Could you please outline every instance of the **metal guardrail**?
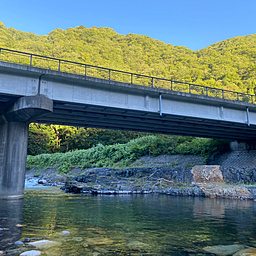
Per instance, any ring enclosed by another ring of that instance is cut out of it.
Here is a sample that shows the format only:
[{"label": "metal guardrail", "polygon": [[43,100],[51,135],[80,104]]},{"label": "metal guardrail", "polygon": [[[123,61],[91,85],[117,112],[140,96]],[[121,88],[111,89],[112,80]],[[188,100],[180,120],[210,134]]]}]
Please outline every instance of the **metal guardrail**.
[{"label": "metal guardrail", "polygon": [[12,63],[53,70],[57,71],[104,79],[111,81],[115,81],[138,85],[146,86],[165,89],[173,91],[189,93],[196,95],[201,95],[229,100],[245,102],[255,104],[256,100],[255,95],[249,94],[228,90],[216,88],[185,82],[178,81],[156,77],[113,69],[71,61],[24,52],[4,48],[0,48],[0,61]]}]

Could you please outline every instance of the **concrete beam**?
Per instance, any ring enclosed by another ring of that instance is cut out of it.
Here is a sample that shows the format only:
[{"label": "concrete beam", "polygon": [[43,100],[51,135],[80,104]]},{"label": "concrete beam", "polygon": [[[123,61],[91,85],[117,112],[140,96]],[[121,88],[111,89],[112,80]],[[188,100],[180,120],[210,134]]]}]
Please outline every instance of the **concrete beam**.
[{"label": "concrete beam", "polygon": [[53,102],[46,97],[37,95],[37,96],[23,97],[19,99],[0,116],[0,198],[4,198],[13,199],[22,198],[24,194],[24,188],[26,165],[27,152],[28,134],[28,129],[29,123],[35,118],[53,111]]}]

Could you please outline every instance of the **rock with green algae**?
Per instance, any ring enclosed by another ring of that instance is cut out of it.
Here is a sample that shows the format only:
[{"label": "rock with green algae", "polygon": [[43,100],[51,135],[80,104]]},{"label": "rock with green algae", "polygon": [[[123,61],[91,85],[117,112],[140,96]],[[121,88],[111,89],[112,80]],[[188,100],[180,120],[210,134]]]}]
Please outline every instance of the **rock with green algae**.
[{"label": "rock with green algae", "polygon": [[83,238],[81,237],[74,237],[72,240],[76,242],[82,242],[83,240]]},{"label": "rock with green algae", "polygon": [[114,243],[115,242],[111,239],[107,238],[89,238],[85,239],[84,247],[87,247],[89,245],[110,245]]},{"label": "rock with green algae", "polygon": [[232,256],[256,256],[256,248],[246,248],[248,249],[244,249],[240,251],[239,251]]},{"label": "rock with green algae", "polygon": [[227,245],[211,246],[203,248],[203,250],[209,253],[215,254],[219,256],[223,256],[232,255],[237,252],[245,248],[245,245],[237,244],[233,244],[235,245]]},{"label": "rock with green algae", "polygon": [[127,244],[128,247],[133,248],[143,248],[148,247],[148,245],[142,242],[135,240],[133,241],[129,241]]}]

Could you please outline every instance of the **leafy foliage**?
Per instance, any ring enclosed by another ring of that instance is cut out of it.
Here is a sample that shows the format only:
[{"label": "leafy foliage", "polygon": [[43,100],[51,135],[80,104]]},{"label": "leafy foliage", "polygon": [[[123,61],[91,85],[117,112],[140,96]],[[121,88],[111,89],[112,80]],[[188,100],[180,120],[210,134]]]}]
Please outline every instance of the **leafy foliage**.
[{"label": "leafy foliage", "polygon": [[82,149],[86,149],[90,148],[99,144],[105,145],[120,144],[126,143],[133,139],[148,135],[145,133],[132,132],[126,131],[110,130],[90,128],[74,127],[69,126],[53,125],[48,125],[32,123],[29,127],[29,132],[28,155],[36,155],[46,153],[63,153]]},{"label": "leafy foliage", "polygon": [[174,136],[164,136],[160,135],[156,136],[152,135],[135,139],[125,144],[105,145],[100,144],[86,150],[79,150],[65,153],[45,154],[34,156],[28,156],[27,163],[27,169],[38,168],[47,168],[56,165],[58,173],[67,173],[76,166],[82,168],[82,169],[96,167],[111,167],[122,168],[130,165],[134,161],[145,155],[149,155],[153,156],[165,154],[193,154],[200,155],[207,157],[214,153],[222,152],[226,149],[227,141],[220,141],[208,139]]},{"label": "leafy foliage", "polygon": [[175,46],[151,38],[143,35],[129,34],[125,36],[117,33],[112,29],[100,27],[101,28],[93,27],[89,29],[83,26],[79,26],[75,28],[68,28],[67,30],[55,29],[47,35],[42,36],[38,36],[32,33],[27,33],[10,28],[7,29],[4,24],[0,21],[0,47],[5,47],[28,52],[90,64],[155,76],[220,88],[233,90],[241,92],[254,94],[254,90],[256,86],[256,34],[247,36],[237,37],[213,44],[201,50],[193,51],[185,47]]}]

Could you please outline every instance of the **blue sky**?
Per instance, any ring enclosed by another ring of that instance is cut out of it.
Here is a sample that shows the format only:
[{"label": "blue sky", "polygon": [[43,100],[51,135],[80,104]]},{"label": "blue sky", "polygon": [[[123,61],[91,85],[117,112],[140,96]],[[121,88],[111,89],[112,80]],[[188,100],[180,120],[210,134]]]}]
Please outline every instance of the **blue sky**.
[{"label": "blue sky", "polygon": [[185,46],[193,50],[201,49],[219,41],[234,37],[252,34],[256,33],[256,0],[145,0],[61,0],[32,0],[8,0],[0,0],[0,21],[4,22],[7,28],[12,27],[16,29],[41,35],[46,35],[54,29],[57,28],[65,29],[69,27],[74,27],[82,25],[89,28],[93,26],[113,28],[119,34],[126,34],[131,33],[145,35],[174,45]]}]

